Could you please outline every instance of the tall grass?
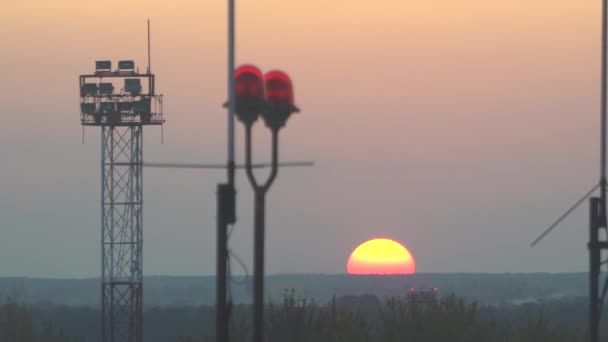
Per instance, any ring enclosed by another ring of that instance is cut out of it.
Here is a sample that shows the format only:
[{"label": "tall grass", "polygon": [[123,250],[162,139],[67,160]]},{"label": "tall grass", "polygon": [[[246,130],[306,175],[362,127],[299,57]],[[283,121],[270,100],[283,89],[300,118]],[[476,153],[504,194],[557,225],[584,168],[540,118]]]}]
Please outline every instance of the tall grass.
[{"label": "tall grass", "polygon": [[[297,297],[292,290],[285,293],[282,303],[272,303],[267,306],[265,317],[265,334],[267,342],[545,342],[572,342],[585,341],[585,332],[569,330],[553,324],[544,318],[542,311],[529,316],[525,324],[514,325],[508,322],[501,322],[479,310],[478,304],[466,302],[453,295],[441,299],[437,305],[423,306],[410,305],[405,298],[397,297],[388,298],[374,306],[345,308],[335,296],[329,303],[322,305]],[[249,306],[238,306],[234,311],[231,326],[232,341],[243,342],[250,340],[250,331]],[[183,338],[182,342],[214,341],[213,335],[205,338]],[[605,336],[602,341],[608,341]]]}]

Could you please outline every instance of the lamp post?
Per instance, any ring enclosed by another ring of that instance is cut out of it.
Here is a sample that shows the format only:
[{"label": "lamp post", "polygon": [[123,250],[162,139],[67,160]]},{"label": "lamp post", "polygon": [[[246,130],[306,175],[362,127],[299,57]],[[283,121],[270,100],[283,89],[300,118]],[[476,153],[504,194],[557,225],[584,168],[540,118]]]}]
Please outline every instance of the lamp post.
[{"label": "lamp post", "polygon": [[[254,267],[253,342],[263,342],[264,330],[264,279],[265,231],[265,196],[276,178],[278,170],[278,152],[279,132],[285,125],[291,114],[300,110],[294,105],[293,87],[289,77],[283,71],[271,71],[263,77],[259,69],[251,65],[245,65],[238,68],[235,72],[236,114],[238,118],[245,126],[245,167],[248,179],[254,191]],[[260,115],[272,134],[270,175],[264,182],[260,182],[253,173],[252,152],[252,128]]]}]

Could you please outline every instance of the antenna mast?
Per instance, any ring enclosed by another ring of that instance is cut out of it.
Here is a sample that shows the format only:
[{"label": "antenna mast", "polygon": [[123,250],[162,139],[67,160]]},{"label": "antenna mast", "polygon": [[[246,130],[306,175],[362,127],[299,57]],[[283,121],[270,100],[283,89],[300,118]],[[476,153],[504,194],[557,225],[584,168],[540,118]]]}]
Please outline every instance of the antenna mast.
[{"label": "antenna mast", "polygon": [[150,21],[148,18],[147,23],[147,46],[148,68],[147,66],[148,73],[151,73],[151,47],[150,28]]},{"label": "antenna mast", "polygon": [[607,228],[607,212],[606,189],[607,185],[606,176],[606,153],[607,133],[606,126],[607,122],[606,118],[607,102],[606,98],[607,94],[607,74],[608,58],[607,54],[608,26],[608,0],[602,0],[602,9],[601,80],[601,131],[600,154],[600,198],[591,198],[590,203],[590,222],[589,241],[588,245],[589,251],[589,321],[589,338],[590,342],[599,342],[599,330],[601,313],[604,300],[608,287],[608,278],[604,283],[601,296],[599,291],[601,267],[602,263],[601,258],[602,250],[608,249],[608,241],[600,239],[600,230]]},{"label": "antenna mast", "polygon": [[[588,198],[590,207],[589,234],[588,248],[589,252],[589,342],[598,342],[600,321],[604,299],[608,291],[608,277],[604,282],[600,296],[600,282],[601,266],[608,263],[601,260],[602,250],[608,250],[608,237],[601,238],[600,233],[602,229],[607,231],[604,236],[608,236],[607,207],[607,180],[606,176],[607,156],[607,115],[608,67],[608,0],[602,0],[602,23],[601,46],[601,113],[600,163],[600,178],[599,182],[540,236],[531,244],[532,248],[541,240],[574,210]],[[590,197],[598,187],[600,191],[600,197]]]}]

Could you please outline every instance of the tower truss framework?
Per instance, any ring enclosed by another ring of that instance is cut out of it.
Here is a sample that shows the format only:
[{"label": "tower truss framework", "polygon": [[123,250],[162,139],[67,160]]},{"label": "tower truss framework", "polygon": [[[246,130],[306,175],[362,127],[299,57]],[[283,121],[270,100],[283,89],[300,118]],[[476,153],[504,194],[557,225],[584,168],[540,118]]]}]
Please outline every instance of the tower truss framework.
[{"label": "tower truss framework", "polygon": [[143,126],[164,124],[162,106],[162,95],[155,95],[155,76],[148,70],[144,73],[138,72],[133,61],[119,61],[117,69],[112,69],[111,61],[96,61],[95,73],[80,75],[80,116],[82,126],[93,126],[101,128],[101,332],[102,342],[143,342],[143,159]]},{"label": "tower truss framework", "polygon": [[114,342],[142,342],[142,327],[143,261],[142,257],[143,247],[143,236],[142,225],[143,221],[142,146],[143,131],[141,126],[132,126],[128,127],[102,127],[101,132],[102,160],[102,224],[102,275],[101,279],[102,293],[102,340]]}]

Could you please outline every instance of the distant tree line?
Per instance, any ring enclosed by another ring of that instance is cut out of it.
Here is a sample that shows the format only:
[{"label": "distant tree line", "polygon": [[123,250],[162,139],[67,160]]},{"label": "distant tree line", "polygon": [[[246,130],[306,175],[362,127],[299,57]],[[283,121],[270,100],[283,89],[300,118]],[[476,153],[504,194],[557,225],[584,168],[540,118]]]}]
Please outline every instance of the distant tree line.
[{"label": "distant tree line", "polygon": [[[558,300],[522,305],[482,306],[467,302],[453,295],[442,298],[437,305],[418,306],[410,304],[402,296],[380,299],[374,296],[347,296],[335,298],[324,305],[298,297],[293,291],[285,292],[282,302],[269,304],[266,310],[266,342],[273,342],[478,342],[569,342],[586,341],[586,310],[584,298]],[[59,306],[41,303],[27,307],[13,301],[0,302],[0,342],[99,342],[99,309],[88,307]],[[146,342],[214,342],[214,308],[210,306],[195,307],[189,306],[147,308],[144,315],[144,334]],[[248,340],[251,332],[250,305],[237,305],[232,308],[231,334],[234,342],[244,342]],[[601,340],[608,342],[608,334]]]},{"label": "distant tree line", "polygon": [[[302,299],[297,298],[293,292],[288,292],[281,304],[269,304],[266,313],[266,341],[271,342],[465,342],[568,342],[587,341],[584,329],[569,328],[559,324],[555,324],[546,319],[542,307],[521,306],[509,308],[509,315],[516,315],[509,318],[498,309],[481,308],[475,303],[467,303],[453,295],[441,299],[437,305],[421,306],[408,304],[405,298],[388,298],[376,306],[370,301],[365,305],[345,306],[338,297],[326,305],[321,305]],[[251,333],[249,316],[242,310],[250,308],[241,306],[236,308],[231,331],[232,341],[247,341]],[[214,342],[214,336],[183,336],[180,342]],[[608,335],[601,340],[608,341]],[[573,314],[565,312],[569,317]]]}]

